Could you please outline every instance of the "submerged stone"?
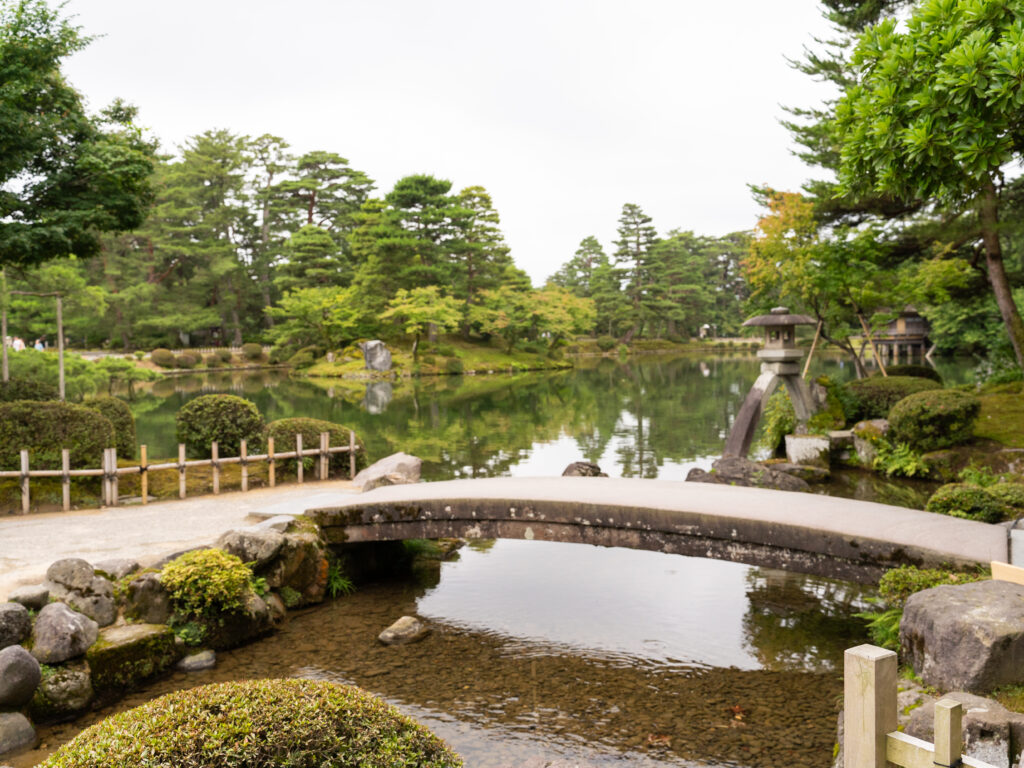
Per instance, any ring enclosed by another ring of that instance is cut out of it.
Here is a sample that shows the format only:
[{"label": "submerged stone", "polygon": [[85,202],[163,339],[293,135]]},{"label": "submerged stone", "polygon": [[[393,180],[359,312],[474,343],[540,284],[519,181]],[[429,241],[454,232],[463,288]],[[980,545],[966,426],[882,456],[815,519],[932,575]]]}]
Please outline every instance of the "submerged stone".
[{"label": "submerged stone", "polygon": [[413,643],[423,639],[430,631],[429,627],[415,617],[403,616],[380,633],[377,640],[386,645],[401,645]]},{"label": "submerged stone", "polygon": [[103,697],[130,687],[167,669],[177,661],[180,656],[173,631],[165,625],[147,624],[131,624],[104,629],[100,632],[98,640],[89,650],[86,657],[92,673],[92,686],[97,696]]}]

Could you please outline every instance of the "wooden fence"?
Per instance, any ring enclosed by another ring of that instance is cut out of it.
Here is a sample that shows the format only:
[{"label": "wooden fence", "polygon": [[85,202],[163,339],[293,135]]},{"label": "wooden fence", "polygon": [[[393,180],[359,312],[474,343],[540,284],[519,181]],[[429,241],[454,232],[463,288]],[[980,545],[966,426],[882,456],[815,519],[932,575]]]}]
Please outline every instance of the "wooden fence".
[{"label": "wooden fence", "polygon": [[942,699],[935,704],[934,745],[897,731],[897,657],[895,652],[869,645],[862,645],[846,650],[844,660],[844,755],[843,768],[888,768],[895,765],[904,768],[953,768],[958,765],[973,768],[994,768],[990,764],[962,755],[962,704],[952,699]]},{"label": "wooden fence", "polygon": [[248,468],[252,463],[266,462],[268,466],[268,480],[270,488],[276,486],[276,462],[296,458],[296,478],[298,483],[304,482],[304,467],[301,458],[316,457],[314,468],[317,479],[328,479],[330,455],[342,453],[349,453],[349,477],[355,477],[357,449],[354,432],[350,430],[348,444],[343,446],[330,446],[330,433],[324,432],[319,434],[319,447],[304,449],[301,434],[295,434],[295,451],[276,452],[273,438],[267,439],[267,453],[250,455],[247,450],[247,441],[240,442],[240,455],[236,457],[220,457],[217,441],[211,444],[211,459],[186,460],[185,444],[179,444],[177,461],[149,464],[147,458],[147,445],[140,445],[140,461],[138,465],[119,467],[115,448],[104,449],[101,468],[92,469],[70,469],[69,449],[62,449],[62,468],[58,470],[30,470],[28,450],[20,450],[20,470],[0,471],[0,478],[19,478],[23,514],[30,511],[30,478],[60,478],[62,487],[62,506],[65,512],[71,509],[70,481],[76,477],[102,477],[102,503],[107,506],[116,506],[118,502],[118,481],[121,476],[140,474],[141,500],[144,505],[148,503],[148,472],[176,469],[179,474],[179,498],[187,498],[186,475],[188,467],[212,466],[212,485],[214,494],[219,494],[221,467],[230,464],[241,464],[241,491],[249,491]]}]

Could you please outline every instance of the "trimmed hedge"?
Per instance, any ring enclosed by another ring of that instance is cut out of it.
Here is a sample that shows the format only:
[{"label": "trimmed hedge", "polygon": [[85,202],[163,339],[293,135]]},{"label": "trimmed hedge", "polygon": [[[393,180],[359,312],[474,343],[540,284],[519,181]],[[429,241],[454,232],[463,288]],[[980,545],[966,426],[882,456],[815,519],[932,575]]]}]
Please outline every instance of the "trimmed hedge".
[{"label": "trimmed hedge", "polygon": [[261,345],[256,343],[246,343],[242,345],[241,350],[243,356],[246,360],[253,361],[259,361],[263,355],[263,350]]},{"label": "trimmed hedge", "polygon": [[99,412],[109,420],[114,428],[114,444],[119,458],[134,458],[136,449],[136,427],[134,418],[130,408],[124,401],[114,397],[104,396],[84,402],[84,406]]},{"label": "trimmed hedge", "polygon": [[150,354],[150,358],[153,363],[164,368],[176,368],[176,357],[170,350],[163,348],[156,348]]},{"label": "trimmed hedge", "polygon": [[952,483],[940,487],[928,501],[926,507],[927,511],[990,523],[1000,522],[1009,510],[1008,506],[997,498],[986,489],[979,486],[960,483]]},{"label": "trimmed hedge", "polygon": [[201,355],[188,352],[186,352],[177,356],[175,360],[176,367],[183,369],[191,369],[196,367],[202,360]]},{"label": "trimmed hedge", "polygon": [[178,442],[184,443],[190,456],[204,458],[209,456],[211,443],[217,440],[220,456],[239,456],[241,439],[247,440],[250,448],[257,448],[264,431],[264,420],[255,403],[236,396],[223,394],[202,395],[186,403],[176,414],[176,430]]},{"label": "trimmed hedge", "polygon": [[[898,364],[885,367],[889,377],[899,376],[904,377],[926,378],[936,382],[942,384],[943,380],[940,374],[933,368],[927,365],[911,364]],[[880,372],[873,374],[873,376],[881,376]]]},{"label": "trimmed hedge", "polygon": [[220,367],[223,363],[221,356],[218,354],[209,354],[204,357],[203,361],[205,366],[209,368],[213,368]]},{"label": "trimmed hedge", "polygon": [[32,469],[61,469],[61,449],[69,448],[71,468],[100,468],[103,449],[115,444],[114,428],[109,419],[91,408],[57,401],[18,401],[0,405],[0,468],[7,470],[20,469],[20,450],[29,449]]},{"label": "trimmed hedge", "polygon": [[909,395],[928,390],[941,389],[941,386],[930,380],[907,376],[891,376],[887,378],[872,377],[848,382],[843,388],[846,394],[844,405],[848,410],[846,414],[849,423],[878,418],[886,418],[894,405]]},{"label": "trimmed hedge", "polygon": [[[320,432],[329,432],[331,446],[348,445],[349,439],[349,428],[343,425],[312,418],[295,417],[276,420],[268,424],[264,436],[275,440],[275,452],[284,452],[295,451],[295,434],[302,434],[303,449],[318,448]],[[363,440],[356,434],[356,466],[357,472],[369,465]],[[331,468],[346,472],[349,465],[349,457],[347,453],[331,455]],[[294,460],[286,460],[279,464],[286,471],[291,471],[295,466]]]},{"label": "trimmed hedge", "polygon": [[203,686],[171,693],[131,710],[114,715],[86,729],[41,764],[41,768],[115,767],[160,768],[240,768],[254,766],[287,766],[294,768],[458,768],[463,765],[459,757],[431,732],[386,703],[357,688],[330,682],[294,679],[240,681]]},{"label": "trimmed hedge", "polygon": [[224,363],[228,363],[232,362],[233,356],[230,350],[221,348],[216,351],[216,354],[220,360]]},{"label": "trimmed hedge", "polygon": [[934,390],[920,392],[906,397],[892,407],[888,415],[890,427],[889,437],[894,442],[902,442],[919,451],[926,452],[964,443],[972,437],[975,422],[979,414],[981,405],[976,397],[957,390]]},{"label": "trimmed hedge", "polygon": [[606,352],[612,350],[617,345],[618,341],[613,336],[600,336],[596,341],[598,348],[602,351]]},{"label": "trimmed hedge", "polygon": [[44,401],[57,400],[59,396],[58,388],[37,379],[13,378],[7,382],[0,382],[0,402],[12,402],[20,400]]},{"label": "trimmed hedge", "polygon": [[1002,503],[1008,508],[1004,514],[1009,517],[1016,518],[1024,515],[1024,484],[1016,483],[999,483],[986,489],[992,496]]}]

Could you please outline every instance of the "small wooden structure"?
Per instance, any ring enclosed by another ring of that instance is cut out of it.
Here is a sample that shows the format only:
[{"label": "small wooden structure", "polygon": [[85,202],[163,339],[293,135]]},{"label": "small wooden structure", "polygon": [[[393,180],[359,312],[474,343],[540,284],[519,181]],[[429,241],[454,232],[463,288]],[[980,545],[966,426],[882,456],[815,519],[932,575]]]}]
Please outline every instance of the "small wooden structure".
[{"label": "small wooden structure", "polygon": [[[897,362],[904,354],[909,358],[916,356],[926,356],[929,351],[930,342],[929,338],[930,326],[927,320],[911,305],[906,305],[884,329],[872,334],[872,338],[879,355],[889,362]],[[861,357],[870,341],[866,338],[861,341],[860,351]]]}]

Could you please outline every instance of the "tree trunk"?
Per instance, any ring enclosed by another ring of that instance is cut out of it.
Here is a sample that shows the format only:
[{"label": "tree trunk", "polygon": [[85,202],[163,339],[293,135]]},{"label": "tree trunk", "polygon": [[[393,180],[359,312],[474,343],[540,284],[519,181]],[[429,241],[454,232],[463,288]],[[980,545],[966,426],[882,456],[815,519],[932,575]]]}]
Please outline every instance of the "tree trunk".
[{"label": "tree trunk", "polygon": [[988,276],[997,304],[1013,348],[1018,367],[1024,369],[1024,323],[1014,301],[1004,265],[998,231],[998,203],[995,187],[989,179],[985,186],[980,203],[980,221],[982,238],[985,250]]}]

